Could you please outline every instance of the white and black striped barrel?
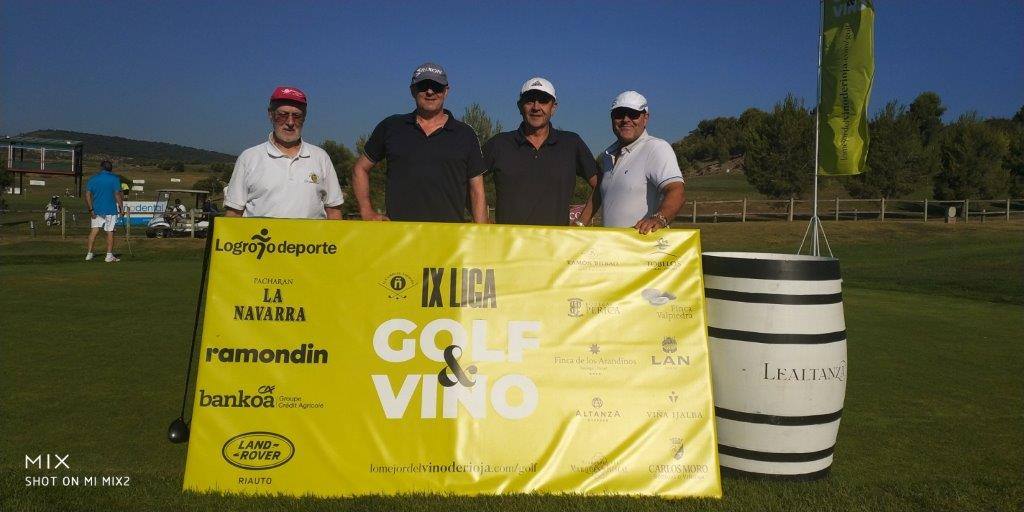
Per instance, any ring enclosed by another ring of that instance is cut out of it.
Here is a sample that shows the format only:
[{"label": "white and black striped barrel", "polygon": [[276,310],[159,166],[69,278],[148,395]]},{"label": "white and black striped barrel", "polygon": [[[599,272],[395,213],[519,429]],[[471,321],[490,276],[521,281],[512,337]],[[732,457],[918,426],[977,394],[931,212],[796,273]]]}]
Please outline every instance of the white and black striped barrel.
[{"label": "white and black striped barrel", "polygon": [[847,344],[838,259],[784,254],[711,252],[702,255],[720,462],[724,474],[802,480],[826,477],[831,467],[845,395],[847,372]]}]

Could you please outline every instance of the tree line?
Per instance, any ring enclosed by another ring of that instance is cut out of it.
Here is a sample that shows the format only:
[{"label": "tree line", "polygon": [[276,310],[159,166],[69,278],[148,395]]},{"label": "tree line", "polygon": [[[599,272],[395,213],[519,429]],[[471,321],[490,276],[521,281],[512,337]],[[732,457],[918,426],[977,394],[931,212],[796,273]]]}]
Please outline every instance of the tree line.
[{"label": "tree line", "polygon": [[[989,199],[1024,195],[1024,106],[1011,118],[983,118],[975,112],[966,113],[947,125],[941,119],[946,110],[937,92],[922,92],[909,106],[890,100],[869,122],[870,138],[866,169],[862,174],[836,178],[854,198],[897,198],[924,191],[934,199]],[[813,188],[814,112],[793,95],[788,95],[767,112],[752,108],[745,111],[738,117],[719,117],[702,121],[687,136],[673,144],[683,174],[692,174],[704,163],[711,161],[723,162],[743,155],[746,179],[759,192],[771,198],[802,198],[810,195]]]}]

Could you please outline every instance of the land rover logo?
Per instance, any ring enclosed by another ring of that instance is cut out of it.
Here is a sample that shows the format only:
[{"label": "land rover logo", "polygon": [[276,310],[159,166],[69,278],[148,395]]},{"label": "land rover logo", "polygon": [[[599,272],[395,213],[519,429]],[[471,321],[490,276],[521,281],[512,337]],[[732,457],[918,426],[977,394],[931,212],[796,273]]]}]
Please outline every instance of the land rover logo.
[{"label": "land rover logo", "polygon": [[269,432],[249,432],[232,437],[225,443],[222,449],[222,456],[230,464],[239,468],[249,470],[262,470],[275,468],[283,465],[291,459],[295,452],[295,448],[292,442],[284,436]]}]

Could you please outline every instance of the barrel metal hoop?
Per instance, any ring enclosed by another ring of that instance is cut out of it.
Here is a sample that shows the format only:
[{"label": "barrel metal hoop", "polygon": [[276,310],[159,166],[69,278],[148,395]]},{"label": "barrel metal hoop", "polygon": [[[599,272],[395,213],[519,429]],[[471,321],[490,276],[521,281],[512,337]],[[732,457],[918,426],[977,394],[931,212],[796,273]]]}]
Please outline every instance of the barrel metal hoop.
[{"label": "barrel metal hoop", "polygon": [[704,254],[702,261],[702,267],[705,275],[714,276],[757,279],[812,281],[817,281],[841,279],[839,264],[838,260],[779,260],[725,257]]},{"label": "barrel metal hoop", "polygon": [[811,334],[766,333],[718,328],[708,326],[708,336],[714,338],[737,341],[772,344],[827,344],[846,340],[846,330],[825,333]]},{"label": "barrel metal hoop", "polygon": [[831,413],[814,415],[794,416],[785,416],[744,412],[718,407],[716,405],[715,410],[716,417],[724,419],[749,423],[766,424],[781,426],[804,426],[824,424],[833,422],[840,419],[842,415],[842,409]]},{"label": "barrel metal hoop", "polygon": [[785,294],[753,293],[709,288],[704,290],[706,298],[737,302],[770,304],[791,305],[821,305],[842,303],[842,293],[811,295],[813,294],[801,295]]},{"label": "barrel metal hoop", "polygon": [[771,474],[755,472],[751,472],[723,466],[721,472],[723,476],[748,479],[757,480],[784,481],[797,482],[804,481],[802,482],[819,480],[828,476],[830,472],[831,466],[815,472],[800,474]]},{"label": "barrel metal hoop", "polygon": [[721,444],[718,445],[720,454],[751,460],[766,462],[811,462],[823,459],[832,455],[834,451],[835,444],[825,449],[812,452],[793,453],[779,452],[768,452],[744,449]]}]

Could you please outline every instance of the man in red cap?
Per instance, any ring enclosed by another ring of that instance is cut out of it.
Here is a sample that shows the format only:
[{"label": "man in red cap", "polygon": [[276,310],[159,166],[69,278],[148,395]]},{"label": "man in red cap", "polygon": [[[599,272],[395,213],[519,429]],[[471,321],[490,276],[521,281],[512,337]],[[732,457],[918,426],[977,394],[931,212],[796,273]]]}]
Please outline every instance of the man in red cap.
[{"label": "man in red cap", "polygon": [[342,194],[336,172],[327,153],[317,146],[304,142],[301,137],[307,110],[307,97],[301,90],[293,87],[277,87],[271,96],[268,111],[268,116],[273,128],[266,142],[245,150],[238,158],[225,195],[226,216],[331,219],[341,219]]}]

